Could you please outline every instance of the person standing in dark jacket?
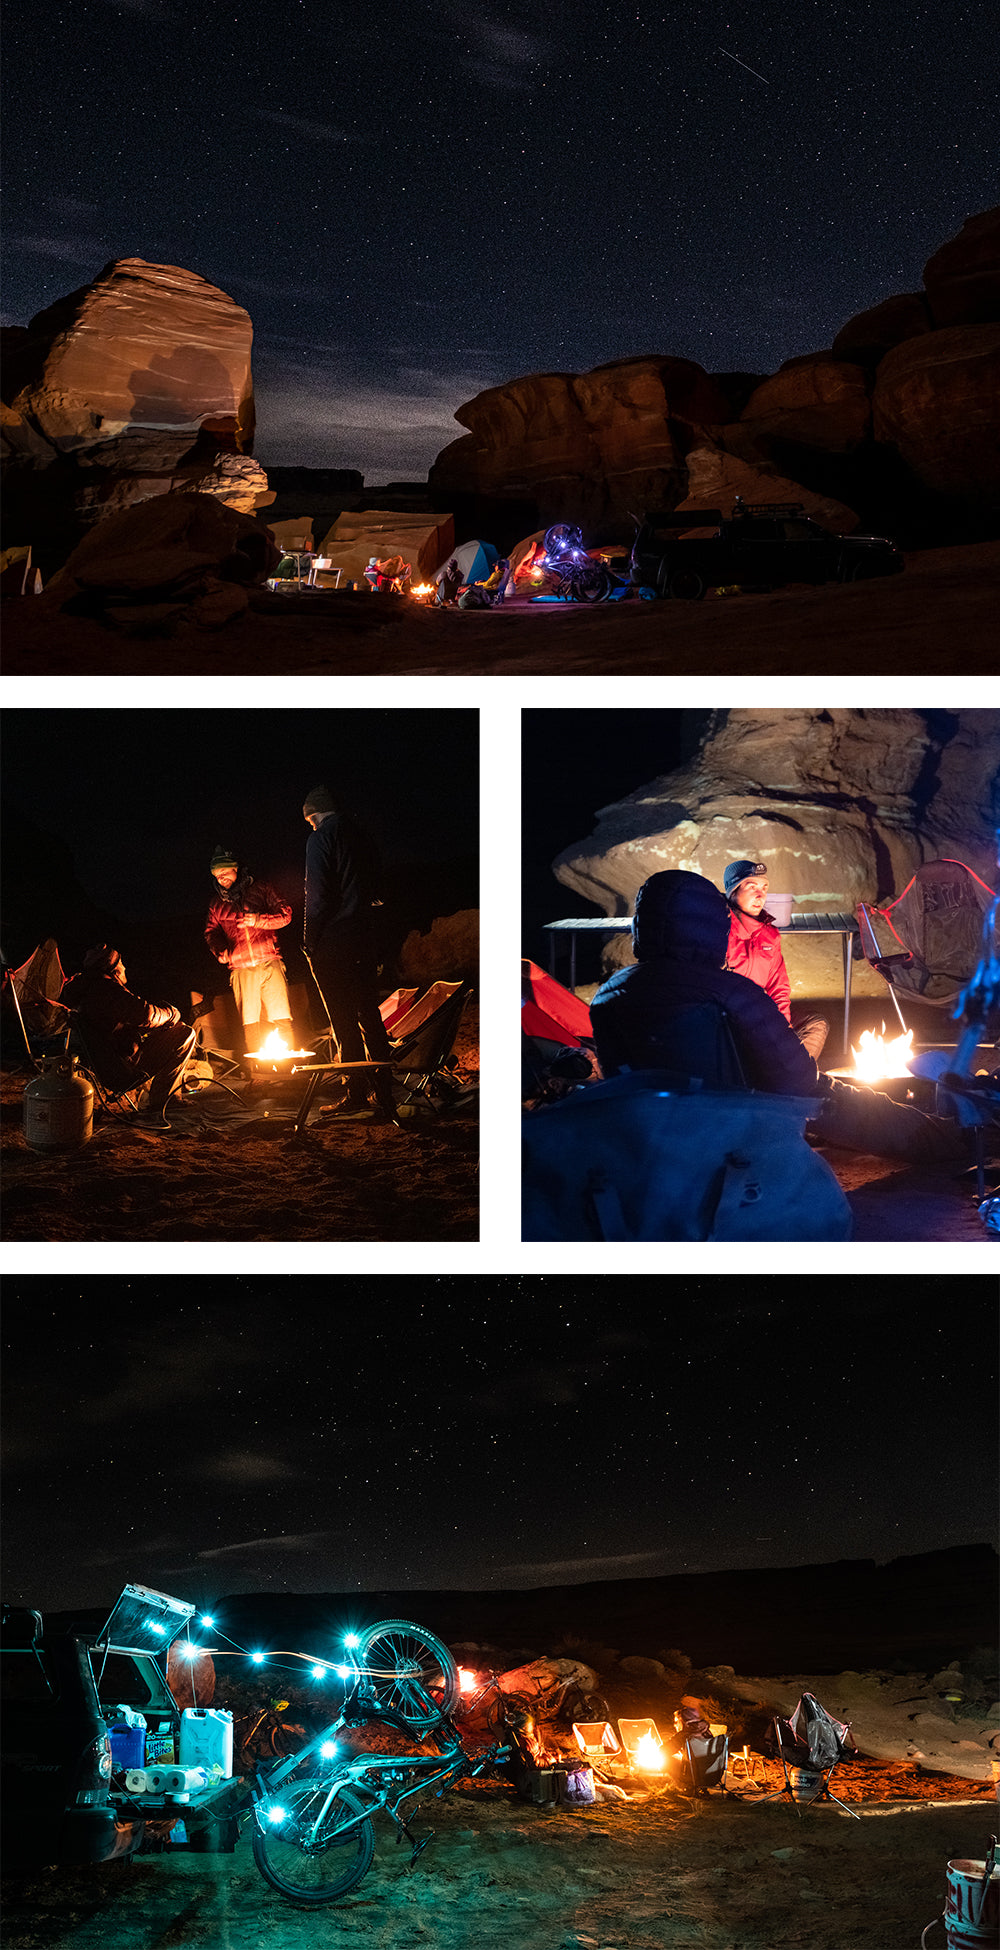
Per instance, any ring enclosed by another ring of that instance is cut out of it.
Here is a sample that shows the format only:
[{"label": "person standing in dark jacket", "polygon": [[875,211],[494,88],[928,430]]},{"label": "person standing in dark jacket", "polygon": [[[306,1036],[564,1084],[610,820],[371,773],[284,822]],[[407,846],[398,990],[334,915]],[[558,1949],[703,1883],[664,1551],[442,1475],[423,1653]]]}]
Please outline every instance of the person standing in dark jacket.
[{"label": "person standing in dark jacket", "polygon": [[179,1088],[196,1042],[196,1031],[184,1024],[175,1005],[154,1005],[127,988],[125,968],[118,951],[105,943],[86,951],[83,971],[66,982],[59,999],[62,1004],[78,1014],[88,1054],[102,1083],[108,1090],[131,1091],[148,1078],[148,1096],[139,1118],[161,1128],[170,1128],[164,1111],[169,1098]]},{"label": "person standing in dark jacket", "polygon": [[[366,835],[354,820],[339,810],[328,787],[319,784],[307,793],[302,812],[312,831],[306,850],[304,953],[325,1005],[343,1062],[388,1061],[390,1054],[388,1037],[379,1012],[374,914],[378,904],[374,851]],[[351,1113],[365,1107],[371,1088],[383,1113],[396,1117],[389,1069],[368,1072],[348,1070],[346,1096],[336,1108]]]},{"label": "person standing in dark jacket", "polygon": [[[711,882],[694,872],[666,871],[650,876],[637,893],[633,926],[635,965],[620,970],[600,987],[589,1007],[598,1060],[606,1077],[624,1070],[661,1069],[690,1074],[690,1030],[684,1018],[695,1006],[714,1001],[725,1012],[748,1085],[752,1090],[815,1099],[815,1111],[807,1126],[820,1140],[875,1154],[900,1157],[914,1163],[967,1160],[972,1152],[964,1134],[948,1121],[927,1116],[882,1094],[820,1075],[814,1061],[770,997],[756,983],[725,968],[731,917],[725,898]],[[706,1076],[706,1088],[720,1087],[718,1079]]]},{"label": "person standing in dark jacket", "polygon": [[766,864],[743,860],[728,863],[724,876],[725,896],[731,911],[730,932],[725,967],[757,983],[771,997],[810,1055],[818,1062],[830,1028],[825,1018],[798,1010],[793,1013],[790,1004],[790,981],[782,949],[780,932],[766,908],[769,882]]},{"label": "person standing in dark jacket", "polygon": [[293,1040],[290,1008],[283,964],[274,933],[290,923],[292,910],[267,884],[255,882],[228,847],[216,847],[210,867],[217,891],[206,918],[205,944],[218,961],[229,968],[232,991],[241,1016],[248,1054],[257,1049],[262,1018],[275,1030],[283,1033],[289,1048]]}]

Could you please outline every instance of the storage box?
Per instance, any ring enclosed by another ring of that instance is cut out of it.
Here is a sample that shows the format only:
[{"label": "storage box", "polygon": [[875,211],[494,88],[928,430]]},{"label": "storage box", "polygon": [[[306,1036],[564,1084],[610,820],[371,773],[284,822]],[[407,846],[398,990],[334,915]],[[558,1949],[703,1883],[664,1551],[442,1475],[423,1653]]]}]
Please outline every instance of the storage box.
[{"label": "storage box", "polygon": [[131,1726],[124,1723],[114,1723],[108,1728],[113,1768],[117,1771],[125,1771],[142,1767],[144,1762],[146,1733],[142,1725]]},{"label": "storage box", "polygon": [[183,1711],[181,1717],[179,1763],[184,1767],[221,1768],[223,1778],[231,1778],[233,1773],[233,1720],[231,1712],[223,1710],[190,1708]]}]

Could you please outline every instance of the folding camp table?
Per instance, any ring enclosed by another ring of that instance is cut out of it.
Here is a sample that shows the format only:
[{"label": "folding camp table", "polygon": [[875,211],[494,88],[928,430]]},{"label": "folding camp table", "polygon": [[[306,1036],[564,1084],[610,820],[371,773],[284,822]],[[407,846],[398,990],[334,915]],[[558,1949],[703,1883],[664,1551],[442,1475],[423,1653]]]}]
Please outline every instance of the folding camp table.
[{"label": "folding camp table", "polygon": [[[851,997],[851,970],[854,953],[854,940],[858,935],[857,917],[851,912],[820,913],[793,913],[789,926],[780,932],[794,936],[840,934],[842,945],[844,1013],[843,1025],[845,1059],[849,1048]],[[558,935],[569,935],[570,969],[568,987],[576,990],[576,940],[578,934],[597,933],[611,934],[632,930],[632,917],[605,917],[566,918],[545,924],[545,931],[550,934],[549,969],[554,976]]]}]

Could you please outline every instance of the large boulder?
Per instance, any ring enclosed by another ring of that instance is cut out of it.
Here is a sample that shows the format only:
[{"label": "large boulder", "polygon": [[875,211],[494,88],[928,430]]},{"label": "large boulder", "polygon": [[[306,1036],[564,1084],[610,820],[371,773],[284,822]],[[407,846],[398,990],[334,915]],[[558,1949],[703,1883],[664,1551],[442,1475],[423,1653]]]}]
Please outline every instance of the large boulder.
[{"label": "large boulder", "polygon": [[371,556],[384,561],[399,555],[412,566],[414,583],[429,579],[455,547],[454,523],[450,515],[367,509],[363,511],[341,513],[318,545],[317,553],[341,569],[341,581],[360,581]]},{"label": "large boulder", "polygon": [[426,981],[477,978],[479,962],[479,910],[460,910],[452,915],[437,917],[426,932],[411,931],[404,939],[399,956],[399,972],[401,980],[422,983]]},{"label": "large boulder", "polygon": [[93,448],[135,427],[188,435],[188,446],[201,428],[215,435],[218,445],[237,452],[252,452],[254,408],[250,362],[252,327],[248,313],[226,294],[192,271],[128,258],[106,265],[93,283],[66,296],[35,317],[13,350],[3,396],[61,453]]},{"label": "large boulder", "polygon": [[886,352],[896,345],[931,330],[933,325],[926,297],[921,293],[906,293],[893,296],[853,317],[842,327],[833,340],[832,352],[835,357],[846,358],[866,367],[877,365]]},{"label": "large boulder", "polygon": [[825,353],[818,353],[790,361],[754,391],[740,417],[758,440],[774,440],[828,453],[849,453],[861,445],[871,432],[871,412],[868,381],[863,367]]},{"label": "large boulder", "polygon": [[[959,857],[990,882],[994,871],[993,827],[1000,790],[1000,713],[993,711],[830,710],[761,708],[714,713],[699,750],[685,766],[640,786],[625,798],[599,811],[595,833],[567,848],[552,865],[556,877],[609,915],[631,914],[637,889],[650,874],[669,868],[698,872],[721,886],[727,861],[744,856],[766,862],[774,891],[791,892],[801,911],[851,911],[859,901],[899,892],[921,862],[943,856]],[[815,944],[787,943],[793,986],[816,982]],[[618,936],[608,960],[629,959],[628,938]]]},{"label": "large boulder", "polygon": [[684,454],[693,426],[728,419],[731,410],[724,390],[692,361],[662,356],[614,361],[581,376],[563,373],[529,375],[484,392],[458,409],[455,418],[472,432],[440,453],[431,473],[431,486],[437,498],[452,493],[533,500],[541,521],[577,521],[593,533],[626,517],[635,506],[673,505],[685,486]]},{"label": "large boulder", "polygon": [[129,258],[107,265],[93,283],[62,298],[22,328],[5,332],[3,441],[5,522],[11,540],[33,543],[51,573],[87,527],[147,499],[195,491],[212,495],[238,512],[249,513],[269,500],[267,475],[252,457],[254,406],[250,360],[252,328],[248,313],[223,292],[192,271]]},{"label": "large boulder", "polygon": [[986,508],[1000,507],[1000,322],[938,330],[904,342],[886,354],[877,371],[873,406],[875,439],[894,446],[922,485],[936,494],[969,499]]},{"label": "large boulder", "polygon": [[99,618],[105,625],[138,635],[171,635],[181,626],[215,630],[248,610],[248,587],[265,579],[278,563],[278,553],[262,521],[228,508],[210,495],[192,493],[160,497],[109,517],[86,536],[37,602],[37,608]]},{"label": "large boulder", "polygon": [[1000,205],[967,219],[958,235],[943,245],[924,266],[924,283],[933,323],[938,328],[1000,321]]},{"label": "large boulder", "polygon": [[716,508],[727,515],[738,495],[749,505],[799,503],[805,514],[836,533],[849,533],[858,526],[858,516],[849,506],[833,497],[814,492],[781,471],[756,451],[749,428],[739,425],[701,434],[686,459],[687,491],[677,508]]}]

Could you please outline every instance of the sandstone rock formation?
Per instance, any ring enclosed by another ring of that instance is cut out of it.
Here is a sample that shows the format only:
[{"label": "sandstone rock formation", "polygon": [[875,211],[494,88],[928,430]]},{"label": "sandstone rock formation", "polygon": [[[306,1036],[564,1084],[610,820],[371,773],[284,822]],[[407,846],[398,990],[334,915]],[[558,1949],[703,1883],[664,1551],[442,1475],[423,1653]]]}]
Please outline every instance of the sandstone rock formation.
[{"label": "sandstone rock formation", "polygon": [[108,627],[141,636],[168,635],[183,627],[215,629],[242,615],[248,607],[247,587],[263,581],[278,563],[278,553],[262,521],[228,508],[211,495],[188,493],[156,498],[105,519],[85,537],[39,599],[37,607],[100,618]]},{"label": "sandstone rock formation", "polygon": [[[610,915],[631,914],[637,889],[651,873],[671,868],[701,873],[721,887],[727,861],[746,856],[766,862],[774,891],[791,892],[800,910],[825,912],[854,909],[856,902],[900,892],[917,865],[940,856],[958,857],[994,884],[993,828],[1000,805],[1000,711],[925,712],[906,710],[744,709],[715,713],[696,756],[681,768],[641,786],[626,798],[600,811],[595,833],[566,849],[552,865],[555,876]],[[799,961],[813,980],[812,944],[788,944],[793,985]],[[629,939],[622,935],[608,952],[608,960],[630,959]]]},{"label": "sandstone rock formation", "polygon": [[254,406],[250,359],[253,326],[246,311],[215,286],[191,271],[130,258],[106,266],[93,283],[57,301],[26,327],[5,334],[3,442],[7,523],[12,539],[64,548],[83,527],[155,496],[198,490],[243,513],[268,500],[266,474],[252,458]]},{"label": "sandstone rock formation", "polygon": [[924,283],[933,323],[937,328],[1000,321],[1000,206],[968,218],[958,235],[944,244],[924,266]]},{"label": "sandstone rock formation", "polygon": [[441,979],[477,978],[479,962],[479,910],[460,910],[452,915],[437,917],[426,932],[411,931],[404,939],[399,956],[399,972],[401,980],[421,983]]},{"label": "sandstone rock formation", "polygon": [[847,453],[860,446],[872,431],[869,388],[863,368],[823,353],[791,360],[755,390],[740,417],[763,446],[770,437],[826,452]]},{"label": "sandstone rock formation", "polygon": [[587,374],[529,374],[487,391],[459,409],[455,418],[471,432],[442,451],[430,473],[431,492],[442,507],[468,495],[500,525],[505,503],[519,503],[523,530],[557,520],[580,522],[590,541],[621,540],[631,533],[630,513],[695,504],[705,496],[724,509],[735,491],[749,501],[798,500],[829,525],[846,530],[858,525],[934,541],[992,527],[1000,516],[1000,497],[989,452],[1000,452],[996,339],[987,335],[1000,316],[1000,209],[973,216],[925,267],[926,291],[890,297],[847,322],[830,348],[787,361],[776,374],[756,382],[740,373],[711,376],[690,362],[660,355],[613,362]]},{"label": "sandstone rock formation", "polygon": [[10,404],[60,452],[71,452],[115,439],[132,426],[188,434],[188,446],[200,428],[216,435],[219,445],[235,452],[252,452],[254,409],[250,364],[252,326],[248,314],[222,291],[191,271],[129,258],[105,266],[93,283],[63,298],[33,319],[15,355]]},{"label": "sandstone rock formation", "polygon": [[980,506],[1000,508],[1000,323],[949,327],[905,341],[888,352],[877,369],[874,402],[875,439],[894,446],[922,485],[938,494],[975,500]]},{"label": "sandstone rock formation", "polygon": [[[331,560],[342,572],[342,581],[360,581],[369,560],[373,555],[382,561],[398,555],[412,564],[414,582],[429,579],[455,546],[454,524],[450,515],[408,514],[390,510],[368,509],[360,512],[342,513],[318,545],[318,554]],[[322,584],[323,576],[321,571],[317,579]]]},{"label": "sandstone rock formation", "polygon": [[691,426],[724,421],[731,415],[726,393],[694,362],[661,356],[612,362],[584,375],[556,374],[530,375],[484,392],[458,410],[456,418],[472,432],[441,452],[431,472],[431,488],[438,499],[452,491],[533,499],[541,523],[567,518],[599,527],[639,505],[673,505],[684,485],[684,453]]},{"label": "sandstone rock formation", "polygon": [[687,454],[687,492],[677,507],[730,509],[738,494],[747,504],[770,505],[798,502],[806,514],[836,534],[847,534],[858,526],[858,517],[851,508],[834,497],[815,493],[753,453],[752,443],[746,438],[746,429],[739,425],[702,434],[699,443]]}]

